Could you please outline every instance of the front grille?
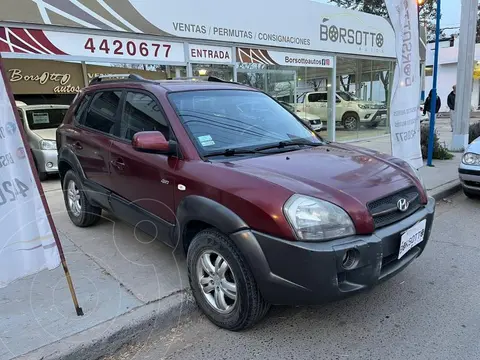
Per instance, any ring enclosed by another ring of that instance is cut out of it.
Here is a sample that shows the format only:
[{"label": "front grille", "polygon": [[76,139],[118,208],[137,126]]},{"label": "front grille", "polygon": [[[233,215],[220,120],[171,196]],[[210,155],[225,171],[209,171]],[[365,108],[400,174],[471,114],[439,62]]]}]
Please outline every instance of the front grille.
[{"label": "front grille", "polygon": [[321,124],[321,120],[310,120],[310,123],[314,125],[316,125]]},{"label": "front grille", "polygon": [[472,181],[464,181],[465,185],[472,187],[475,187],[480,188],[480,182]]},{"label": "front grille", "polygon": [[[367,207],[373,218],[376,229],[386,226],[401,220],[409,216],[418,210],[421,206],[420,195],[416,187],[409,187],[398,192],[368,203]],[[409,203],[408,210],[403,212],[398,209],[397,202],[402,198],[407,200]]]}]

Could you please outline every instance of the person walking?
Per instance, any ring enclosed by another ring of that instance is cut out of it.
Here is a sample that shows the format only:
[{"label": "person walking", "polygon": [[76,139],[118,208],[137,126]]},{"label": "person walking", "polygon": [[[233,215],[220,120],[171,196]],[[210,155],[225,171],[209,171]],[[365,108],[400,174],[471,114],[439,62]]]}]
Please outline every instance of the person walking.
[{"label": "person walking", "polygon": [[[426,100],[425,101],[423,111],[423,115],[425,115],[427,111],[430,114],[431,107],[432,95],[433,90],[430,90],[429,94]],[[436,110],[435,112],[437,115],[441,106],[441,101],[439,96],[437,94],[436,103]]]},{"label": "person walking", "polygon": [[455,110],[456,90],[456,85],[453,85],[451,93],[449,94],[447,100],[447,104],[450,110],[450,118],[451,130],[453,133],[454,124]]}]

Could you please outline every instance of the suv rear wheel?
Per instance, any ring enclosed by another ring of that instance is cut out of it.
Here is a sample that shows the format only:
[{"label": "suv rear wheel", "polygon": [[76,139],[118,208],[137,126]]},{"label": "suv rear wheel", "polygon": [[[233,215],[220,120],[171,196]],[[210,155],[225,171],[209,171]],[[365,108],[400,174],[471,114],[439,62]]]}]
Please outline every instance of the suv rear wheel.
[{"label": "suv rear wheel", "polygon": [[227,236],[214,229],[208,229],[200,232],[193,239],[189,247],[187,257],[188,275],[193,294],[200,308],[212,322],[218,326],[229,330],[238,331],[252,326],[266,315],[270,305],[263,300],[252,273],[239,251]]},{"label": "suv rear wheel", "polygon": [[357,113],[352,112],[348,112],[344,114],[342,119],[342,123],[345,129],[351,131],[351,130],[355,130],[359,129],[360,119]]},{"label": "suv rear wheel", "polygon": [[89,202],[81,185],[80,179],[78,177],[71,169],[65,175],[63,182],[64,199],[69,216],[71,220],[76,226],[83,227],[87,227],[96,223],[100,218],[101,212],[101,208],[94,206]]}]

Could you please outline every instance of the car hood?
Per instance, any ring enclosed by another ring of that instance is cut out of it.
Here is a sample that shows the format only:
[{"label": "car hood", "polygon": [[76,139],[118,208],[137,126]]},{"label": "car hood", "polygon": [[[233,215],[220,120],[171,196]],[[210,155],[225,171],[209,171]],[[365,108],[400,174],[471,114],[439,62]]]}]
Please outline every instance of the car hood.
[{"label": "car hood", "polygon": [[320,120],[319,116],[309,113],[301,111],[302,112],[296,112],[296,115],[302,119],[306,120],[307,121],[316,120]]},{"label": "car hood", "polygon": [[46,129],[36,130],[32,130],[34,133],[43,139],[48,140],[55,140],[56,138],[56,128],[51,128],[53,129]]},{"label": "car hood", "polygon": [[330,201],[344,207],[352,200],[363,207],[369,202],[413,185],[417,185],[412,175],[394,162],[388,160],[388,156],[365,149],[361,149],[346,145],[331,144],[327,145],[268,156],[256,157],[233,162],[232,168],[288,189],[292,192],[311,196]]},{"label": "car hood", "polygon": [[473,141],[473,142],[469,144],[465,152],[465,153],[470,152],[478,154],[480,154],[480,136]]}]

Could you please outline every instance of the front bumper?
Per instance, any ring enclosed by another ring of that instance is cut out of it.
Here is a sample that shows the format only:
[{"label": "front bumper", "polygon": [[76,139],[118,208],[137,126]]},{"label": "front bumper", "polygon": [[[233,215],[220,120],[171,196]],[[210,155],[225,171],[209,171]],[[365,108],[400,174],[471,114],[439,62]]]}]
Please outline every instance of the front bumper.
[{"label": "front bumper", "polygon": [[[325,242],[312,243],[287,241],[249,230],[245,230],[231,235],[232,240],[236,243],[249,263],[263,296],[269,303],[277,305],[305,305],[322,303],[341,298],[372,287],[402,270],[422,253],[430,236],[435,210],[435,199],[429,198],[427,205],[401,221],[386,227],[379,229],[370,235],[361,235]],[[399,260],[397,258],[402,233],[423,219],[427,219],[424,240],[414,247]],[[341,262],[347,249],[356,249],[359,255],[357,264],[349,271],[343,269]]]},{"label": "front bumper", "polygon": [[480,170],[478,167],[463,165],[458,170],[459,174],[459,178],[462,186],[470,192],[472,192],[480,194]]},{"label": "front bumper", "polygon": [[52,173],[58,173],[58,155],[57,150],[46,150],[32,149],[33,155],[39,172]]}]

